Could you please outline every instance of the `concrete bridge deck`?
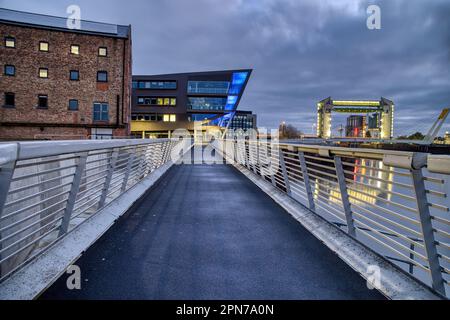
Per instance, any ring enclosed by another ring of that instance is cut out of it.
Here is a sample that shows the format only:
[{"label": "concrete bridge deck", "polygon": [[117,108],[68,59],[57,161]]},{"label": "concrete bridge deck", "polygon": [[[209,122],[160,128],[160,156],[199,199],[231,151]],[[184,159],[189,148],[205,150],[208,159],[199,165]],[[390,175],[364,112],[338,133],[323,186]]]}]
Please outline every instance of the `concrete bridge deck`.
[{"label": "concrete bridge deck", "polygon": [[369,290],[364,280],[247,178],[230,165],[204,165],[177,165],[172,167],[129,213],[124,216],[88,250],[76,263],[81,268],[82,289],[69,291],[66,286],[67,274],[63,276],[42,295],[40,299],[384,299],[376,290]]}]

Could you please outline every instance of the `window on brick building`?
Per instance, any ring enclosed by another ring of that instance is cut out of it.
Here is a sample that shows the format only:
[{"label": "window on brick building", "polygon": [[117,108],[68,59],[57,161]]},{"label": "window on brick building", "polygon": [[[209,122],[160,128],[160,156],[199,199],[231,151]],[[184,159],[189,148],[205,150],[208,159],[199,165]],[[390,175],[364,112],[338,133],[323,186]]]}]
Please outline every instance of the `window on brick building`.
[{"label": "window on brick building", "polygon": [[93,120],[96,121],[107,121],[109,120],[108,109],[108,104],[106,103],[94,103],[93,108]]},{"label": "window on brick building", "polygon": [[97,81],[100,82],[108,82],[108,73],[105,71],[98,71],[97,74]]},{"label": "window on brick building", "polygon": [[39,77],[42,78],[48,78],[48,69],[46,68],[40,68],[39,71]]},{"label": "window on brick building", "polygon": [[15,38],[13,37],[5,37],[5,47],[11,48],[15,48]]},{"label": "window on brick building", "polygon": [[71,70],[70,73],[70,80],[75,81],[79,80],[79,71],[77,70]]},{"label": "window on brick building", "polygon": [[68,110],[69,109],[71,111],[77,111],[78,109],[78,100],[74,99],[70,99],[69,102]]},{"label": "window on brick building", "polygon": [[107,55],[107,48],[105,47],[99,47],[98,51],[98,55],[102,57],[106,57]]},{"label": "window on brick building", "polygon": [[48,107],[48,96],[46,95],[38,95],[38,105],[37,107],[41,109],[47,109]]},{"label": "window on brick building", "polygon": [[4,70],[4,74],[10,76],[14,76],[15,74],[15,66],[11,65],[5,65]]},{"label": "window on brick building", "polygon": [[79,55],[80,51],[80,46],[78,45],[71,45],[71,54],[78,55]]},{"label": "window on brick building", "polygon": [[5,92],[4,97],[4,106],[7,107],[14,107],[15,105],[15,94],[10,92]]},{"label": "window on brick building", "polygon": [[48,42],[42,41],[39,44],[39,50],[44,52],[48,52],[49,50],[49,46]]}]

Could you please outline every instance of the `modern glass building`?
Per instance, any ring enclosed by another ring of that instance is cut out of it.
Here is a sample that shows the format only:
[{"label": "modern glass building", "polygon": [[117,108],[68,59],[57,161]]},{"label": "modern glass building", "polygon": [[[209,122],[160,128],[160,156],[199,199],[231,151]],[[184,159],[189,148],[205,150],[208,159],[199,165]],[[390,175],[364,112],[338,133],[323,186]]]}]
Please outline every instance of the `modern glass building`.
[{"label": "modern glass building", "polygon": [[133,76],[132,93],[132,103],[131,130],[133,137],[154,138],[169,137],[174,129],[183,128],[194,132],[194,122],[201,121],[204,126],[216,126],[224,128],[228,126],[236,114],[239,103],[251,74],[251,69],[201,72],[160,75],[145,75]]}]

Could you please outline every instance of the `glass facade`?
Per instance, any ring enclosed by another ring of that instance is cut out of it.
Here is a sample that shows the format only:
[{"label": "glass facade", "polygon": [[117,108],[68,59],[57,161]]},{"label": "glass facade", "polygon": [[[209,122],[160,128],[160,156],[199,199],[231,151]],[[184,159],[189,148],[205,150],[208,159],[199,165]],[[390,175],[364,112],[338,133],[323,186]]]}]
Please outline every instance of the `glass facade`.
[{"label": "glass facade", "polygon": [[177,85],[176,81],[133,81],[132,84],[133,88],[138,89],[176,89]]},{"label": "glass facade", "polygon": [[234,130],[241,129],[246,130],[254,128],[253,117],[248,115],[244,115],[236,114],[233,118],[232,120],[229,128]]},{"label": "glass facade", "polygon": [[192,122],[197,121],[202,121],[216,117],[217,117],[217,114],[189,114],[188,116],[188,120]]},{"label": "glass facade", "polygon": [[138,98],[137,104],[140,105],[162,106],[176,106],[176,98],[174,97],[141,97],[143,96],[139,97]]},{"label": "glass facade", "polygon": [[188,94],[221,94],[226,95],[228,92],[228,88],[229,90],[230,83],[226,81],[188,81],[188,89],[187,87]]},{"label": "glass facade", "polygon": [[188,109],[193,110],[218,110],[222,111],[224,110],[226,105],[227,105],[227,98],[223,97],[189,97],[188,100]]}]

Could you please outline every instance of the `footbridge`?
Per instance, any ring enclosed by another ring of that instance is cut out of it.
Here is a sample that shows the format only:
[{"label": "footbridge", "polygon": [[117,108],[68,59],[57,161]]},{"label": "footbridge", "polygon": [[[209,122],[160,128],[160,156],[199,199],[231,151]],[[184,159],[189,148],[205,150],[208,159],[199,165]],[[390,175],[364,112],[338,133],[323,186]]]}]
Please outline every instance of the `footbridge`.
[{"label": "footbridge", "polygon": [[234,139],[226,140],[216,139],[205,145],[196,145],[189,139],[20,142],[0,144],[0,299],[387,299],[446,299],[449,293],[449,228],[450,156],[376,149],[357,149]]}]

